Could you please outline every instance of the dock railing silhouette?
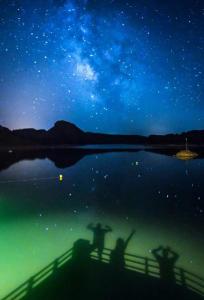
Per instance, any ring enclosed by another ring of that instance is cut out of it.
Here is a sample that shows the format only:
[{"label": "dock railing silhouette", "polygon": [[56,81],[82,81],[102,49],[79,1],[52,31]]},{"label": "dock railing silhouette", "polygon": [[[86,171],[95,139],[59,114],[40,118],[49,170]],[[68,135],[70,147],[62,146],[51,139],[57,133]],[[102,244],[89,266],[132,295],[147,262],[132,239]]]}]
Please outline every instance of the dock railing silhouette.
[{"label": "dock railing silhouette", "polygon": [[[0,300],[19,300],[27,295],[37,286],[50,276],[51,276],[62,266],[66,263],[72,258],[73,248],[71,248],[53,261],[44,268],[34,275],[11,292]],[[126,264],[125,268],[139,273],[142,275],[155,277],[159,279],[160,277],[160,271],[159,266],[156,260],[146,257],[136,255],[128,253],[125,253],[125,260]],[[201,277],[183,269],[184,268],[175,267],[174,270],[176,284],[180,285],[185,288],[189,289],[202,296],[204,296],[204,279]],[[102,258],[102,262],[108,264],[110,260],[110,254],[112,250],[104,247]],[[90,256],[92,260],[98,260],[98,255],[96,251],[93,251]]]},{"label": "dock railing silhouette", "polygon": [[[153,277],[160,278],[160,269],[157,261],[148,257],[145,257],[132,254],[128,253],[125,253],[125,260],[126,264],[125,268],[130,270],[135,271],[144,275]],[[175,266],[174,269],[175,280],[176,284],[180,285],[195,292],[196,293],[202,296],[204,296],[204,278],[201,277],[180,267]],[[102,261],[106,263],[109,263],[109,261],[111,250],[107,248],[104,248],[103,254]],[[94,259],[98,259],[98,257],[95,251],[90,255]]]},{"label": "dock railing silhouette", "polygon": [[47,278],[52,275],[63,265],[68,261],[71,259],[72,253],[73,248],[71,248],[53,261],[45,267],[31,277],[6,296],[0,300],[19,300],[21,299],[30,293],[33,289]]}]

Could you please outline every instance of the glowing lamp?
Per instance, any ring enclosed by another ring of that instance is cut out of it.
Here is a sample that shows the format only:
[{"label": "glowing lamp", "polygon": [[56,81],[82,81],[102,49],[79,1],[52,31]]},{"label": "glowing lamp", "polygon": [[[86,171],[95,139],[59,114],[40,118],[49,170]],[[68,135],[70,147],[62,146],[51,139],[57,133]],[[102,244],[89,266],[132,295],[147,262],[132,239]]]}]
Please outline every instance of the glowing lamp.
[{"label": "glowing lamp", "polygon": [[63,175],[61,173],[59,176],[59,181],[63,181]]}]

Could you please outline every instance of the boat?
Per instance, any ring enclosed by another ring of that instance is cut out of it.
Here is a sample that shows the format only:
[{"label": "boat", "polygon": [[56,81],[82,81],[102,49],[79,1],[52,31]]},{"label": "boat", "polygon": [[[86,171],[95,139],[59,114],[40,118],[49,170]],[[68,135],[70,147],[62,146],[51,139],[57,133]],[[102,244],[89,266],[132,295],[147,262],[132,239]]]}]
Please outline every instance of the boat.
[{"label": "boat", "polygon": [[187,139],[186,137],[185,149],[183,150],[181,150],[176,153],[176,157],[179,159],[184,160],[188,160],[193,159],[199,155],[197,153],[192,151],[188,149]]}]

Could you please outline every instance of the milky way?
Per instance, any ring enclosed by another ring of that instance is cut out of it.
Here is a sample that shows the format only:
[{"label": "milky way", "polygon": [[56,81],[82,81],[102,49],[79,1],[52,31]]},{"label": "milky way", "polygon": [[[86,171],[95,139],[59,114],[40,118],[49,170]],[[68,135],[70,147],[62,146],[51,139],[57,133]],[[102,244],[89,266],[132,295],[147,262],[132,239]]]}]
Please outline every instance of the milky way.
[{"label": "milky way", "polygon": [[204,128],[204,100],[203,96],[204,42],[203,30],[204,26],[204,6],[201,1],[174,1],[163,1],[159,0],[147,1],[73,1],[29,0],[13,1],[0,1],[0,124],[13,128],[31,127],[40,128],[50,128],[56,120],[63,119],[73,122],[85,130],[124,133],[138,133],[142,134],[176,132]]}]

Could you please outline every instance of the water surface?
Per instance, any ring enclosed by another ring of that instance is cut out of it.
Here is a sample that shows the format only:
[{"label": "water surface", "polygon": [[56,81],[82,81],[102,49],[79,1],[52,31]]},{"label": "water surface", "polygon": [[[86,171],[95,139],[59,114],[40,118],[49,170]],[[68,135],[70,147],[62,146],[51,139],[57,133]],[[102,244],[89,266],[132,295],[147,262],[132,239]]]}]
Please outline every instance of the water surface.
[{"label": "water surface", "polygon": [[[129,152],[91,153],[78,156],[74,154],[52,154],[49,160],[44,154],[40,159],[24,159],[13,159],[14,164],[5,164],[0,173],[0,230],[1,234],[0,279],[0,297],[5,295],[47,264],[72,246],[73,242],[79,238],[92,239],[91,233],[87,228],[87,224],[99,222],[112,227],[113,231],[107,235],[106,247],[114,248],[116,237],[126,238],[132,229],[136,228],[136,233],[129,245],[127,251],[144,256],[152,257],[150,250],[160,245],[172,247],[180,256],[177,265],[204,277],[203,263],[204,259],[203,223],[204,193],[203,181],[204,173],[204,160],[198,159],[186,162],[177,160],[175,157],[141,151]],[[59,174],[63,174],[63,181],[59,182]]]}]

